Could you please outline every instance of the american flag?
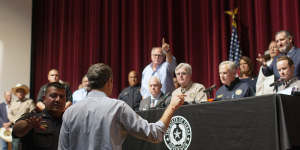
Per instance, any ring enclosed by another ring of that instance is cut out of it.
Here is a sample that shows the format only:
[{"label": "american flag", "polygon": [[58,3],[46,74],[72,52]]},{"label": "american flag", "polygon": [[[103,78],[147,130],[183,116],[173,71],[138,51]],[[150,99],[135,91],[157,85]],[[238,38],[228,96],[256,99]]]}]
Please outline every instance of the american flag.
[{"label": "american flag", "polygon": [[238,35],[237,30],[235,26],[232,26],[231,42],[230,43],[229,59],[230,61],[234,61],[237,64],[239,64],[239,61],[241,56],[241,52],[239,44]]}]

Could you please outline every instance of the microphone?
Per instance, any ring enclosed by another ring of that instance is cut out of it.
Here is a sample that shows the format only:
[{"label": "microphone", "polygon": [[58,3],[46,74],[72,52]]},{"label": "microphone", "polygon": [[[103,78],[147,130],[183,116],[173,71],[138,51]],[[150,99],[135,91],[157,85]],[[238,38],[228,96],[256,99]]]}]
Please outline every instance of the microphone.
[{"label": "microphone", "polygon": [[217,87],[216,86],[214,83],[213,85],[203,91],[206,93],[206,94],[208,98],[212,97],[212,90]]},{"label": "microphone", "polygon": [[281,79],[279,79],[276,81],[275,81],[269,85],[270,87],[274,86],[278,86],[284,82],[284,80],[280,78]]},{"label": "microphone", "polygon": [[217,87],[216,86],[214,83],[213,85],[203,91],[206,93],[206,92],[210,92]]}]

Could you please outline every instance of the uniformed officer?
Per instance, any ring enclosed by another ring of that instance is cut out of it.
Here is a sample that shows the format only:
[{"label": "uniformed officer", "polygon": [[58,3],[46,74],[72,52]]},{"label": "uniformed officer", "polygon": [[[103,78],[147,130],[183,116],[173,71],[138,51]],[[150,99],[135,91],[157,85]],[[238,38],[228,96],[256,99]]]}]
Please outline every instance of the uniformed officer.
[{"label": "uniformed officer", "polygon": [[66,96],[66,90],[64,85],[60,83],[56,82],[51,83],[47,84],[45,94],[43,97],[43,102],[45,105],[45,109],[41,112],[37,112],[39,113],[33,111],[29,113],[25,113],[19,120],[17,120],[13,128],[13,136],[21,138],[22,144],[22,150],[58,150],[58,142],[60,130],[62,123],[62,116],[65,110]]},{"label": "uniformed officer", "polygon": [[173,91],[172,96],[185,95],[185,103],[192,104],[198,103],[205,102],[207,101],[207,97],[205,93],[204,92],[205,88],[202,84],[198,83],[195,83],[191,80],[192,76],[192,69],[190,65],[186,63],[181,63],[176,67],[175,72],[177,80],[180,85],[180,87]]},{"label": "uniformed officer", "polygon": [[254,92],[247,83],[243,82],[240,81],[240,79],[235,77],[236,73],[236,68],[237,68],[235,63],[231,61],[224,61],[220,63],[219,68],[219,74],[221,82],[224,85],[217,90],[216,95],[216,100],[229,99],[239,98],[253,96],[256,94]]},{"label": "uniformed officer", "polygon": [[118,99],[125,101],[133,110],[137,111],[139,108],[140,101],[142,100],[142,97],[140,93],[140,85],[138,79],[138,75],[136,71],[133,70],[129,72],[128,77],[129,87],[126,88],[119,94]]},{"label": "uniformed officer", "polygon": [[279,91],[287,89],[291,89],[290,90],[289,94],[291,92],[292,88],[300,88],[300,81],[294,74],[295,67],[293,62],[292,59],[286,56],[280,56],[277,60],[276,66],[277,64],[277,69],[280,75],[280,79],[282,82],[282,84],[278,87]]}]

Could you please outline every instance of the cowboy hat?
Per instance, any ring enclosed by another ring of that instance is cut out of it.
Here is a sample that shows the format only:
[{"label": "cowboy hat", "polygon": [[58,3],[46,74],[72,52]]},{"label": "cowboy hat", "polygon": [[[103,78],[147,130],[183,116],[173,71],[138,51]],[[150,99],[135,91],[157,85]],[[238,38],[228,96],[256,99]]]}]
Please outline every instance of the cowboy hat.
[{"label": "cowboy hat", "polygon": [[19,89],[23,89],[25,93],[23,94],[27,95],[29,92],[29,87],[24,84],[17,84],[13,89],[12,87],[12,91],[14,95],[16,95],[16,91]]}]

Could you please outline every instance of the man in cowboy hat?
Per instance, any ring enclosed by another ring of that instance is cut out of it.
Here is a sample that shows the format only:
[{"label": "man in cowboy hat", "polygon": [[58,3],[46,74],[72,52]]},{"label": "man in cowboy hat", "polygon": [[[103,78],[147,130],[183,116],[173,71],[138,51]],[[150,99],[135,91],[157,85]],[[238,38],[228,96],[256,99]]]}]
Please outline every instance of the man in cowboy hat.
[{"label": "man in cowboy hat", "polygon": [[[8,119],[14,124],[18,118],[19,119],[24,113],[32,112],[31,111],[35,109],[35,105],[33,100],[28,98],[26,98],[26,96],[29,92],[29,89],[27,85],[23,84],[17,84],[12,90],[13,94],[15,95],[17,99],[12,101],[11,104],[10,108],[8,112]],[[19,149],[18,146],[20,142],[21,141],[17,138],[13,138],[12,144],[13,150],[15,150]]]}]

